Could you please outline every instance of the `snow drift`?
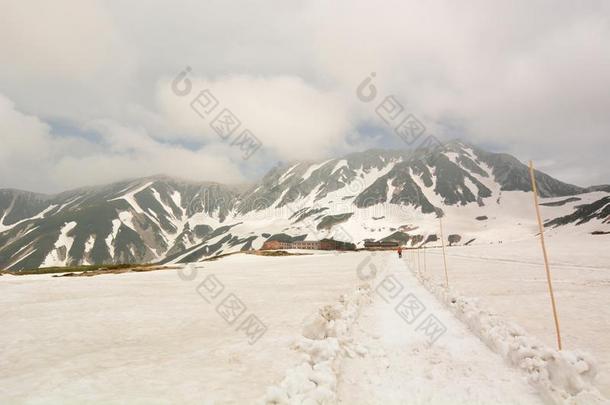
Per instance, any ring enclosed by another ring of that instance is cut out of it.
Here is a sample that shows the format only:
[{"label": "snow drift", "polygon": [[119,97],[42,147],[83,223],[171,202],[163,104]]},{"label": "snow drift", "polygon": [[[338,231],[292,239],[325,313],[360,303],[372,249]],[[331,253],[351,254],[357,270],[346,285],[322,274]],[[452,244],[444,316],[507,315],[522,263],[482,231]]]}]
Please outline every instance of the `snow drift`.
[{"label": "snow drift", "polygon": [[349,336],[351,327],[358,318],[364,305],[372,301],[372,284],[368,282],[362,284],[351,294],[342,295],[336,304],[325,306],[304,321],[302,336],[295,341],[292,348],[302,353],[303,362],[297,366],[288,370],[286,376],[279,385],[268,388],[262,403],[267,404],[307,404],[334,403],[336,399],[336,393],[338,374],[342,355],[353,356],[357,354],[362,355],[365,349],[353,343]]}]

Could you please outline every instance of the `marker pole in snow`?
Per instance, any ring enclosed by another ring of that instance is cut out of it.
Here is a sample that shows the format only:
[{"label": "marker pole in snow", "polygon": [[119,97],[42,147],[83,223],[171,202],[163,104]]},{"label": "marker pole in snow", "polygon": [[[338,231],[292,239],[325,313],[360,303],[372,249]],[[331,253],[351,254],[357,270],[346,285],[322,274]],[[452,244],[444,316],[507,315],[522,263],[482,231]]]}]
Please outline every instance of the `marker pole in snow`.
[{"label": "marker pole in snow", "polygon": [[426,248],[424,244],[423,249],[423,263],[424,273],[427,273],[426,256]]},{"label": "marker pole in snow", "polygon": [[556,331],[558,349],[562,351],[562,346],[559,322],[557,312],[550,270],[544,236],[544,228],[540,212],[538,200],[538,194],[533,163],[531,160],[529,163],[529,168],[534,198],[534,202],[537,218],[539,229],[540,238],[543,254],[545,265],[547,280],[551,301]]},{"label": "marker pole in snow", "polygon": [[442,221],[442,217],[439,217],[442,247],[443,254],[444,268],[446,282],[446,286],[448,289],[448,279],[447,264],[445,250],[445,245],[444,238]]}]

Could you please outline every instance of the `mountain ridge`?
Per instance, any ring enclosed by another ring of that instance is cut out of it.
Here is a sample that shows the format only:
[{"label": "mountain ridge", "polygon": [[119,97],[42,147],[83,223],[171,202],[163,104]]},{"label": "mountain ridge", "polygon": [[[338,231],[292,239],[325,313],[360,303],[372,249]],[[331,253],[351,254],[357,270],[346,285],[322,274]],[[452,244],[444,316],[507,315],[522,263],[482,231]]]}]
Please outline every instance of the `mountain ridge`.
[{"label": "mountain ridge", "polygon": [[[260,247],[269,236],[281,233],[313,239],[333,237],[362,245],[365,239],[381,239],[402,229],[419,229],[417,235],[412,231],[413,241],[430,237],[426,224],[441,216],[460,217],[472,211],[488,212],[530,190],[528,167],[513,156],[488,152],[469,144],[453,140],[442,150],[425,150],[421,151],[373,149],[316,162],[292,162],[273,167],[259,182],[237,186],[208,181],[200,182],[159,175],[130,179],[98,186],[88,186],[49,195],[10,189],[0,189],[0,267],[16,270],[44,266],[83,264],[186,261],[233,251]],[[559,181],[536,170],[541,198],[563,197],[586,193],[588,189]],[[571,209],[571,203],[556,209]],[[562,211],[557,217],[570,214]]]},{"label": "mountain ridge", "polygon": [[[129,177],[110,182],[106,182],[98,184],[93,184],[70,188],[56,192],[48,193],[11,187],[7,188],[0,188],[0,191],[16,191],[44,196],[53,197],[61,194],[114,185],[121,183],[133,182],[151,180],[168,180],[176,182],[180,182],[200,184],[213,184],[222,185],[228,187],[239,188],[250,187],[255,185],[272,171],[279,167],[286,168],[299,164],[315,164],[320,161],[308,159],[310,160],[294,160],[287,162],[283,162],[271,168],[258,180],[236,183],[223,183],[215,181],[190,179],[159,173],[147,176],[137,177]],[[351,152],[338,158],[329,158],[326,160],[343,159],[356,155],[374,153],[390,153],[409,154],[415,152],[411,149],[370,148],[359,152]],[[447,142],[443,145],[444,149],[450,151],[457,146],[465,146],[476,150],[483,151],[481,148],[471,143],[456,138]],[[589,186],[582,186],[566,183],[584,190],[593,191],[597,191],[601,190],[610,192],[610,184],[595,185]],[[503,152],[492,152],[484,151],[484,153],[500,156],[505,156],[525,166],[525,162],[522,162],[510,154]]]}]

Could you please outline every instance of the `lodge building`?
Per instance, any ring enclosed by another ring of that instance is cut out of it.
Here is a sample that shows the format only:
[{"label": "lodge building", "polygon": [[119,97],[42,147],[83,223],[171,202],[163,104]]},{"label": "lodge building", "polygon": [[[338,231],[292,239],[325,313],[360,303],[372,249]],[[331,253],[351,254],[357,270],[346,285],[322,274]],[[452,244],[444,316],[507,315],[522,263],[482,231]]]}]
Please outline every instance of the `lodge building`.
[{"label": "lodge building", "polygon": [[393,240],[381,241],[376,241],[366,240],[364,244],[365,249],[370,250],[382,250],[395,249],[397,248],[402,245],[397,241]]},{"label": "lodge building", "polygon": [[355,245],[351,243],[333,240],[334,239],[323,239],[319,241],[297,241],[289,242],[274,240],[265,241],[261,249],[262,250],[296,249],[313,250],[355,250]]}]

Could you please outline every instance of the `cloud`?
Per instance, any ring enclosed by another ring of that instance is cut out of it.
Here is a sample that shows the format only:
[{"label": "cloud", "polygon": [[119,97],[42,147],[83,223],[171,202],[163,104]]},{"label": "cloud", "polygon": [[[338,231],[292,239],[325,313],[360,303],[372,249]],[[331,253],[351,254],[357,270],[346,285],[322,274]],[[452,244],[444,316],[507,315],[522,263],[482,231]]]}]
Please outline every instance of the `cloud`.
[{"label": "cloud", "polygon": [[[348,114],[348,105],[340,95],[332,91],[319,89],[308,84],[298,77],[288,76],[264,78],[241,75],[213,80],[191,77],[193,90],[188,96],[180,97],[173,93],[170,80],[164,80],[159,84],[158,97],[161,112],[174,131],[167,133],[169,137],[187,137],[217,141],[220,136],[209,127],[212,120],[226,107],[241,121],[241,127],[236,131],[235,138],[242,129],[249,129],[259,138],[268,153],[288,160],[321,158],[327,155],[342,142],[346,134],[352,130]],[[219,103],[215,110],[208,116],[202,117],[191,108],[190,102],[198,97],[202,90],[209,90]]]},{"label": "cloud", "polygon": [[18,111],[10,100],[0,94],[0,131],[3,135],[0,151],[0,184],[9,187],[47,192],[54,192],[85,185],[106,183],[124,178],[166,174],[192,180],[234,183],[244,181],[240,171],[232,160],[237,152],[222,146],[207,146],[194,150],[181,146],[164,144],[153,139],[141,128],[126,127],[111,120],[91,121],[84,130],[92,131],[99,135],[101,141],[95,142],[80,138],[58,136],[51,131],[51,127],[37,118]]},{"label": "cloud", "polygon": [[384,2],[383,7],[369,7],[365,1],[349,1],[340,1],[331,3],[317,2],[315,9],[317,25],[315,30],[319,52],[319,69],[332,75],[334,80],[352,88],[371,72],[376,72],[376,85],[383,94],[393,94],[440,136],[447,138],[459,135],[477,143],[494,145],[523,159],[533,158],[556,161],[546,170],[567,180],[585,184],[610,181],[610,173],[602,151],[610,148],[610,115],[606,113],[610,102],[610,43],[609,5],[601,2],[559,2],[537,1],[524,3],[479,1],[466,5],[444,2]]},{"label": "cloud", "polygon": [[105,114],[114,113],[121,109],[112,101],[123,99],[126,86],[135,70],[136,60],[129,43],[125,41],[111,13],[101,0],[60,0],[52,2],[25,1],[1,1],[2,13],[0,20],[0,45],[3,69],[0,73],[0,91],[8,95],[21,107],[42,117],[61,117],[78,121],[92,118],[101,112]]},{"label": "cloud", "polygon": [[[610,182],[605,153],[610,147],[610,52],[610,3],[590,0],[581,2],[536,0],[526,3],[477,1],[463,4],[446,1],[422,2],[392,0],[373,6],[367,1],[251,1],[236,7],[228,2],[184,0],[177,5],[155,0],[146,4],[90,0],[60,0],[52,5],[28,0],[3,4],[0,19],[0,46],[4,69],[0,70],[0,92],[16,103],[19,111],[42,127],[32,132],[31,139],[10,140],[12,150],[29,150],[35,139],[51,149],[32,152],[49,166],[33,161],[17,176],[26,184],[35,184],[43,169],[55,174],[56,187],[83,184],[81,173],[69,173],[85,157],[104,165],[112,158],[118,168],[89,176],[91,181],[138,176],[147,164],[131,164],[124,156],[155,156],[156,151],[167,151],[166,156],[183,159],[200,157],[230,163],[229,178],[256,172],[278,160],[315,159],[371,146],[398,144],[375,115],[373,107],[359,102],[354,91],[364,77],[374,71],[380,95],[393,94],[441,140],[456,136],[528,159],[542,160],[548,173],[582,185]],[[170,92],[169,82],[187,65],[192,67],[192,84],[209,88],[265,145],[246,165],[237,151],[222,140],[188,107],[189,103]],[[69,137],[44,123],[64,120],[76,128],[89,128],[94,122],[109,150],[86,138]],[[125,131],[139,135],[134,145],[129,145],[109,134]],[[154,166],[159,170],[180,171],[168,163]],[[379,127],[374,136],[362,129]],[[170,162],[162,155],[154,161]],[[98,128],[100,122],[113,124]]]}]

